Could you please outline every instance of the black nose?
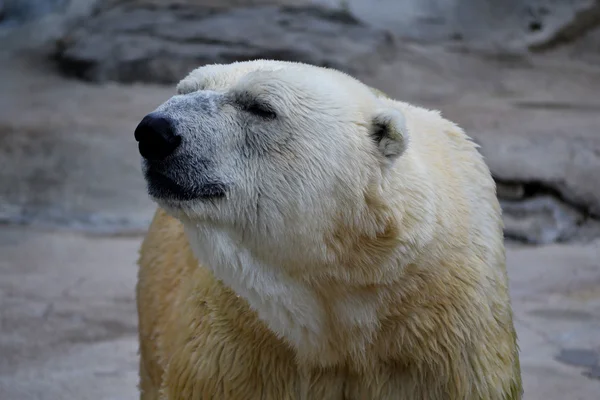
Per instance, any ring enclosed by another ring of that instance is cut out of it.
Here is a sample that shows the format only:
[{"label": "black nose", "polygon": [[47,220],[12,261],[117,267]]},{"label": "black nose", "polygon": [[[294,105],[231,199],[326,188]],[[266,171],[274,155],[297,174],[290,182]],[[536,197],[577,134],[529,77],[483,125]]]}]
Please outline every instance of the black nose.
[{"label": "black nose", "polygon": [[152,161],[158,161],[163,160],[177,149],[181,142],[181,137],[176,134],[171,121],[163,116],[152,113],[143,118],[135,130],[135,138],[139,143],[139,153],[146,159]]}]

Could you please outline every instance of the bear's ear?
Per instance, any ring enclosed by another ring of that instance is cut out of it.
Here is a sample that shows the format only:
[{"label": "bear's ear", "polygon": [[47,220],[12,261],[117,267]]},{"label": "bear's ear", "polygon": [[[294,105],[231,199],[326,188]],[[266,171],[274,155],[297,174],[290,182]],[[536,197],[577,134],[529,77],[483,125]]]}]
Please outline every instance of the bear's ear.
[{"label": "bear's ear", "polygon": [[377,111],[373,118],[371,130],[371,136],[383,156],[390,161],[394,160],[404,153],[409,143],[409,134],[404,116],[401,111],[393,108],[387,108]]}]

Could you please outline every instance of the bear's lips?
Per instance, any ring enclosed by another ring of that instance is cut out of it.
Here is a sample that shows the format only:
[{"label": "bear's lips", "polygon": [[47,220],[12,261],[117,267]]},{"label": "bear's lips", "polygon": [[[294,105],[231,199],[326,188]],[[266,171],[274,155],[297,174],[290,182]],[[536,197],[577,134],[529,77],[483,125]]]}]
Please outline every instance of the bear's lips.
[{"label": "bear's lips", "polygon": [[148,191],[151,196],[159,199],[163,199],[185,201],[201,199],[211,199],[224,197],[226,193],[226,186],[220,183],[208,182],[187,187],[182,185],[166,175],[153,168],[148,168],[144,173],[147,183]]}]

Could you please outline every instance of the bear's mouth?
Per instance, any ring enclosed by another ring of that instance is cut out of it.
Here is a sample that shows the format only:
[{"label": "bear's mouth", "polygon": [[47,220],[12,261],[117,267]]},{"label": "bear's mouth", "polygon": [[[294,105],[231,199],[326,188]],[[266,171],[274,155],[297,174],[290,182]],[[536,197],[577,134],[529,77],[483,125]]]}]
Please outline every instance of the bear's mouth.
[{"label": "bear's mouth", "polygon": [[144,173],[147,184],[147,189],[150,196],[159,199],[185,201],[204,199],[210,199],[221,198],[226,195],[227,189],[225,185],[221,183],[209,182],[191,185],[184,185],[178,182],[153,168],[147,168]]}]

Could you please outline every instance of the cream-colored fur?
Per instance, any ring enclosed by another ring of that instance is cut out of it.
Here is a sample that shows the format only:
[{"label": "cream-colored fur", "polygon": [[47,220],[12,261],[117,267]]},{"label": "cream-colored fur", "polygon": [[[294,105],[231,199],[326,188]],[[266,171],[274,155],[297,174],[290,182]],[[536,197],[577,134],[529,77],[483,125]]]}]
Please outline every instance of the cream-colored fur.
[{"label": "cream-colored fur", "polygon": [[[143,399],[516,399],[522,398],[517,346],[507,288],[501,218],[493,181],[476,147],[458,127],[437,113],[391,100],[341,72],[299,64],[263,60],[198,68],[178,85],[178,95],[157,110],[179,117],[188,112],[185,106],[198,101],[222,104],[214,116],[186,124],[199,135],[209,128],[217,149],[215,175],[232,185],[226,198],[213,201],[155,199],[166,212],[159,209],[141,251],[138,293],[141,351],[141,387]],[[273,104],[278,116],[273,122],[249,119],[220,100],[240,92]],[[243,137],[259,150],[247,157],[239,149]]]}]

